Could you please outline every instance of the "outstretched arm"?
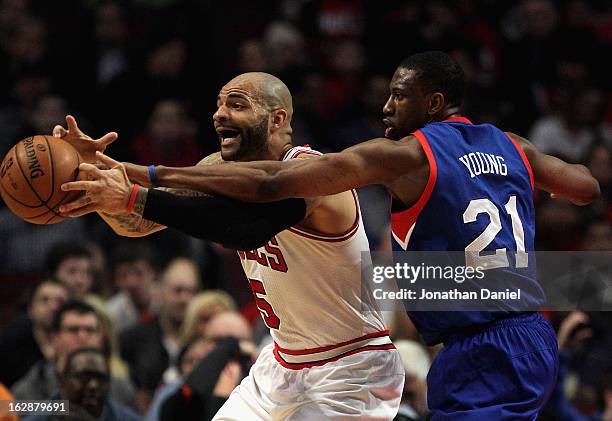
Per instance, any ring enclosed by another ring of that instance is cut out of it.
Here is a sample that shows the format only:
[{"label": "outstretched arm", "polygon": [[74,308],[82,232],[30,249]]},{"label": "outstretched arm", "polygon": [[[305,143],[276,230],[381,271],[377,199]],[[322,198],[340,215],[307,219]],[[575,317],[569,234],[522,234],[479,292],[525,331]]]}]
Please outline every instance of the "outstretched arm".
[{"label": "outstretched arm", "polygon": [[81,164],[80,169],[89,176],[89,180],[66,183],[62,185],[63,191],[84,190],[86,194],[69,203],[61,205],[60,210],[64,216],[78,217],[94,211],[104,215],[110,221],[111,226],[119,225],[120,230],[113,227],[118,234],[130,236],[143,236],[167,227],[175,228],[195,237],[219,243],[227,247],[242,250],[251,250],[262,246],[276,234],[300,222],[306,216],[306,205],[303,199],[291,199],[270,203],[242,203],[234,200],[206,195],[202,193],[182,190],[174,194],[133,184],[128,178],[123,165],[100,153],[97,158],[110,169],[104,170],[88,163]]},{"label": "outstretched arm", "polygon": [[[144,189],[137,193],[134,206],[134,213],[113,215],[103,212],[98,212],[100,216],[113,230],[118,235],[129,237],[141,237],[149,235],[167,228],[165,225],[145,219],[143,214],[147,198],[147,191]],[[197,191],[182,189],[160,188],[160,189],[178,196],[193,197],[204,196],[205,194]],[[219,151],[202,159],[195,165],[205,165],[218,164],[224,162],[221,157]],[[149,185],[148,172],[146,172],[146,179],[139,182],[136,180],[130,180],[143,185]]]},{"label": "outstretched arm", "polygon": [[[295,197],[310,197],[331,195],[369,184],[381,184],[387,186],[397,178],[399,174],[405,173],[419,161],[419,150],[416,141],[409,137],[397,142],[386,139],[376,139],[356,145],[341,152],[329,154],[306,160],[245,162],[220,165],[177,168],[158,166],[156,172],[159,185],[176,188],[185,188],[251,202],[265,202]],[[142,179],[146,177],[146,167],[133,166],[127,169],[130,178]]]},{"label": "outstretched arm", "polygon": [[592,202],[600,196],[600,189],[598,181],[592,176],[589,170],[585,166],[577,164],[570,164],[558,158],[539,152],[533,144],[525,139],[513,133],[508,134],[519,143],[528,159],[534,175],[534,180],[537,187],[550,193],[552,197],[559,198],[565,198],[577,205],[586,205]]}]

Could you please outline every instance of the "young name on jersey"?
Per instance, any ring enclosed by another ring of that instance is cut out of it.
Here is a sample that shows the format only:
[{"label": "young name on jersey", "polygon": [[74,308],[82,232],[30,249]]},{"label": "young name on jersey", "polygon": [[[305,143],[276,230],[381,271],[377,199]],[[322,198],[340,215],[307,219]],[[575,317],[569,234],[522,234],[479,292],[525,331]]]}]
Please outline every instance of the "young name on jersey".
[{"label": "young name on jersey", "polygon": [[505,176],[507,175],[507,165],[505,164],[505,160],[503,156],[480,152],[471,152],[467,154],[459,157],[459,161],[464,164],[469,171],[471,179],[482,174],[495,174]]}]

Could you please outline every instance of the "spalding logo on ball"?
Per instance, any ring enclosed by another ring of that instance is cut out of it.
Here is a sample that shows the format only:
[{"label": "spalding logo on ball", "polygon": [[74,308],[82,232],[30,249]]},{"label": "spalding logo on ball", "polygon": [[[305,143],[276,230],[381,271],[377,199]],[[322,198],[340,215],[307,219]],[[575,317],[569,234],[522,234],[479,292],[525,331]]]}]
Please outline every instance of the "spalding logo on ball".
[{"label": "spalding logo on ball", "polygon": [[34,224],[54,224],[64,219],[59,212],[59,205],[69,202],[80,196],[81,192],[63,192],[60,188],[63,183],[77,180],[79,173],[78,167],[82,160],[78,152],[69,143],[51,136],[37,135],[21,140],[11,149],[4,158],[0,167],[0,193],[8,208],[21,219]]}]

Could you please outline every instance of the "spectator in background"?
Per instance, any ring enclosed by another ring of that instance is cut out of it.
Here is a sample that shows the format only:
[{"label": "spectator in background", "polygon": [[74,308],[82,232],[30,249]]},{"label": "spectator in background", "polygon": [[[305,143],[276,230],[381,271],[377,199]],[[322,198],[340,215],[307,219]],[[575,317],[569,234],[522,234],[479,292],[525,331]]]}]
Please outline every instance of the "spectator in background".
[{"label": "spectator in background", "polygon": [[[246,319],[236,312],[228,311],[214,316],[205,326],[205,336],[193,339],[196,343],[201,342],[200,352],[205,350],[208,355],[202,360],[191,365],[186,364],[182,369],[183,374],[178,386],[173,387],[174,391],[165,393],[166,397],[165,401],[160,403],[159,413],[161,421],[169,421],[177,419],[210,419],[220,408],[243,377],[247,374],[248,370],[256,358],[255,347],[252,341],[252,331]],[[212,351],[209,345],[210,340],[215,341]]]},{"label": "spectator in background", "polygon": [[[109,112],[109,117],[114,126],[125,138],[130,139],[136,135],[135,130],[142,124],[150,120],[150,115],[145,114],[154,108],[156,104],[168,98],[189,98],[194,88],[192,83],[193,79],[189,77],[187,65],[187,49],[185,41],[177,34],[169,30],[161,34],[152,34],[145,40],[149,47],[144,50],[145,56],[137,66],[133,66],[127,74],[119,74],[103,90],[100,104],[96,108],[96,112],[105,114]],[[114,155],[121,157],[130,157],[134,150],[129,149],[130,143],[118,143],[113,146]],[[143,151],[137,148],[137,154]],[[116,99],[122,97],[122,102]]]},{"label": "spectator in background", "polygon": [[[100,319],[93,307],[80,301],[69,301],[61,306],[54,315],[53,330],[54,358],[50,359],[43,359],[38,362],[19,380],[13,386],[11,390],[17,400],[44,400],[51,399],[59,394],[59,375],[65,368],[68,355],[79,349],[90,348],[103,349],[104,339]],[[111,395],[117,400],[129,406],[135,406],[134,390],[131,385],[124,381],[111,377]]]},{"label": "spectator in background", "polygon": [[49,54],[47,42],[48,38],[48,26],[42,18],[29,15],[24,15],[18,25],[14,25],[11,32],[8,37],[6,48],[10,58],[10,64],[14,71],[23,66],[38,65],[49,65]]},{"label": "spectator in background", "polygon": [[14,77],[14,81],[10,87],[9,95],[7,95],[9,102],[0,109],[0,131],[3,135],[0,141],[0,152],[3,156],[27,131],[28,123],[34,109],[44,95],[48,93],[51,88],[51,80],[46,70],[41,66],[28,66],[17,71]]},{"label": "spectator in background", "polygon": [[582,231],[580,215],[575,206],[567,201],[552,199],[543,195],[539,202],[538,211],[536,215],[536,225],[538,228],[536,239],[536,250],[576,250],[579,246],[579,239]]},{"label": "spectator in background", "polygon": [[99,91],[103,91],[106,86],[114,80],[119,77],[126,74],[129,70],[130,60],[129,41],[130,29],[128,12],[123,4],[117,1],[108,1],[100,4],[95,11],[95,26],[94,30],[96,57],[96,80]]},{"label": "spectator in background", "polygon": [[131,151],[139,162],[146,164],[153,163],[157,165],[176,166],[187,166],[194,165],[204,153],[196,141],[196,123],[187,113],[185,104],[181,101],[176,99],[164,99],[157,102],[154,106],[145,129],[137,135],[132,145]]},{"label": "spectator in background", "polygon": [[185,344],[190,342],[197,337],[204,336],[206,324],[217,314],[228,311],[235,311],[237,308],[235,301],[227,292],[220,290],[208,290],[199,293],[193,297],[188,306],[185,314],[185,318],[181,330],[181,343]]},{"label": "spectator in background", "polygon": [[36,102],[34,107],[27,116],[26,124],[18,138],[24,138],[33,134],[45,134],[50,133],[58,121],[62,121],[68,112],[68,105],[66,99],[59,95],[51,93],[48,93],[41,96]]},{"label": "spectator in background", "polygon": [[157,279],[157,265],[155,253],[149,243],[145,242],[131,241],[119,243],[113,251],[112,261],[114,282],[119,291],[108,301],[108,311],[117,332],[119,334],[141,322],[150,320],[154,317],[153,306],[154,285]]},{"label": "spectator in background", "polygon": [[220,313],[211,318],[205,326],[204,329],[204,337],[212,339],[217,339],[227,336],[231,336],[240,340],[245,340],[252,341],[253,337],[252,329],[248,322],[240,313],[233,311],[225,311],[227,312]]},{"label": "spectator in background", "polygon": [[153,399],[147,411],[145,420],[150,421],[159,421],[161,408],[166,399],[178,391],[183,384],[184,380],[193,370],[197,363],[209,353],[215,346],[214,341],[206,339],[198,335],[185,344],[179,353],[177,365],[180,374],[179,378],[157,390]]},{"label": "spectator in background", "polygon": [[237,69],[237,73],[254,72],[252,71],[265,72],[269,71],[269,59],[266,53],[266,50],[263,42],[257,39],[250,39],[242,42],[238,50]]},{"label": "spectator in background", "polygon": [[543,153],[554,155],[573,163],[584,162],[590,149],[596,145],[612,143],[612,130],[602,122],[602,96],[599,91],[591,87],[578,87],[570,89],[560,89],[558,97],[558,113],[547,115],[537,121],[530,132],[529,137],[536,147]]},{"label": "spectator in background", "polygon": [[[108,421],[136,421],[141,419],[137,414],[127,407],[116,401],[109,396],[110,382],[110,372],[108,362],[104,353],[97,348],[81,348],[68,355],[65,367],[60,376],[60,385],[59,394],[52,398],[69,401],[70,419]],[[25,421],[50,421],[55,419],[54,415],[35,415],[24,418]]]},{"label": "spectator in background", "polygon": [[268,53],[266,57],[269,68],[268,72],[273,74],[285,81],[288,86],[292,87],[298,84],[300,78],[304,76],[304,68],[308,60],[308,54],[295,54],[296,51],[307,52],[302,35],[299,32],[296,27],[289,22],[283,21],[274,21],[269,24],[266,29],[263,38],[264,48]]},{"label": "spectator in background", "polygon": [[[359,94],[364,83],[364,78],[366,59],[366,54],[362,45],[354,41],[341,41],[332,45],[327,57],[328,65],[328,73],[323,82],[323,90],[325,94],[318,98],[319,102],[319,112],[320,116],[333,122],[337,119],[346,118],[353,109],[351,106],[354,98]],[[330,148],[335,145],[329,145]]]},{"label": "spectator in background", "polygon": [[[389,79],[381,75],[373,75],[368,77],[364,89],[358,94],[358,104],[355,108],[354,117],[347,118],[347,122],[341,122],[336,127],[331,129],[330,144],[334,151],[340,151],[363,141],[381,136],[384,132],[386,126],[382,123],[380,103],[385,103],[388,97]],[[367,236],[372,250],[377,250],[388,234],[388,206],[383,205],[389,201],[389,196],[385,189],[379,186],[367,186],[357,189],[358,193]]]},{"label": "spectator in background", "polygon": [[[543,411],[544,416],[557,421],[607,421],[612,420],[612,385],[609,374],[604,373],[602,380],[608,379],[608,385],[604,384],[600,391],[598,411],[588,414],[581,412],[578,407],[567,398],[565,394],[566,383],[573,361],[585,345],[588,339],[593,336],[593,329],[588,315],[582,312],[575,311],[570,313],[562,322],[557,333],[560,354],[559,367],[559,373],[556,386],[550,399]],[[584,389],[586,385],[580,385]]]},{"label": "spectator in background", "polygon": [[8,208],[4,207],[0,211],[0,255],[3,259],[0,269],[0,274],[38,274],[43,272],[45,268],[45,257],[54,244],[61,242],[71,242],[75,243],[85,241],[88,236],[85,219],[76,219],[70,218],[58,224],[48,225],[39,225],[35,226],[16,217]]},{"label": "spectator in background", "polygon": [[[91,257],[91,270],[93,278],[93,286],[91,292],[101,299],[107,300],[111,294],[111,290],[110,269],[108,259],[105,252],[100,243],[96,241],[90,241],[85,245]],[[106,302],[105,304],[105,312],[106,310]]]},{"label": "spectator in background", "polygon": [[515,129],[519,133],[526,133],[534,120],[550,110],[549,95],[555,80],[550,76],[555,74],[555,66],[562,54],[564,47],[559,38],[558,26],[558,9],[556,3],[551,0],[523,0],[509,11],[503,19],[504,23],[503,30],[507,38],[507,44],[503,52],[503,59],[504,83],[510,109],[510,118],[507,124]]},{"label": "spectator in background", "polygon": [[612,222],[604,220],[594,220],[586,227],[583,242],[583,249],[590,251],[612,251]]},{"label": "spectator in background", "polygon": [[99,318],[103,337],[102,351],[107,355],[111,373],[112,376],[125,382],[131,384],[129,368],[126,362],[121,358],[119,350],[119,342],[117,333],[114,328],[111,318],[108,314],[108,310],[105,302],[97,296],[91,295],[86,297],[85,302],[94,308]]},{"label": "spectator in background", "polygon": [[163,403],[160,412],[160,421],[172,421],[178,419],[201,419],[210,420],[225,402],[235,388],[246,375],[255,358],[253,344],[245,341],[240,342],[235,338],[229,336],[216,341],[214,349],[200,361],[186,378],[181,387],[167,398]]},{"label": "spectator in background", "polygon": [[[134,380],[139,390],[139,405],[141,412],[145,412],[157,387],[163,380],[164,372],[170,367],[176,367],[178,355],[180,348],[179,339],[180,329],[184,319],[188,303],[195,295],[199,287],[199,275],[194,263],[186,259],[180,258],[172,261],[166,268],[161,276],[160,297],[160,306],[158,314],[152,319],[123,332],[120,339],[122,357],[128,363]],[[168,381],[175,380],[175,376]]]},{"label": "spectator in background", "polygon": [[69,293],[65,285],[52,280],[42,280],[34,289],[28,304],[28,313],[19,316],[6,326],[0,335],[0,381],[9,387],[24,375],[37,362],[44,359],[50,360],[54,357],[53,337],[53,321],[54,315],[58,308],[68,300]]},{"label": "spectator in background", "polygon": [[331,136],[333,140],[333,147],[334,151],[340,151],[356,144],[373,138],[380,137],[384,132],[386,127],[382,121],[382,112],[380,104],[386,102],[389,92],[389,79],[381,75],[372,75],[367,78],[363,88],[358,95],[358,103],[355,114],[346,120],[348,121],[339,124],[337,128],[332,129]]},{"label": "spectator in background", "polygon": [[72,298],[78,299],[82,299],[91,292],[93,285],[93,278],[91,256],[88,250],[84,245],[73,242],[64,242],[53,245],[46,255],[46,268],[49,275],[66,286]]}]

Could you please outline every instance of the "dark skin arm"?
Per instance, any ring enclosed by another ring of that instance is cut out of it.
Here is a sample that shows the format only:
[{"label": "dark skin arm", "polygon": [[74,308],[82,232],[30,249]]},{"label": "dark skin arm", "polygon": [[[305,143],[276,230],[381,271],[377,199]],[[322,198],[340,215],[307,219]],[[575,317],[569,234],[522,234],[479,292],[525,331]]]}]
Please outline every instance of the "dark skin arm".
[{"label": "dark skin arm", "polygon": [[[398,141],[375,139],[357,145],[338,153],[327,154],[310,160],[282,162],[266,161],[243,163],[233,163],[222,166],[189,167],[183,168],[156,167],[158,182],[162,186],[195,190],[253,202],[265,202],[294,197],[306,197],[330,195],[369,184],[385,185],[395,198],[407,205],[413,204],[423,192],[429,174],[428,163],[422,148],[413,135]],[[527,140],[514,134],[509,134],[519,143],[531,165],[537,187],[552,194],[556,198],[565,198],[578,205],[588,205],[600,195],[599,185],[586,167],[567,163],[555,157],[541,153]],[[140,180],[148,180],[147,167],[132,166],[128,168],[128,177]]]},{"label": "dark skin arm", "polygon": [[[231,163],[221,166],[173,168],[160,166],[155,168],[159,186],[191,189],[252,202],[265,202],[278,200],[282,198],[323,196],[335,194],[368,184],[381,184],[388,188],[397,198],[408,204],[417,198],[423,190],[428,174],[427,162],[420,146],[413,136],[397,141],[385,139],[376,139],[351,147],[340,153],[327,154],[313,159],[303,160],[292,160],[287,162],[265,161],[242,163]],[[125,168],[131,180],[148,180],[147,168],[133,165]]]},{"label": "dark skin arm", "polygon": [[586,167],[578,164],[570,164],[558,158],[539,152],[534,145],[527,140],[513,133],[508,133],[512,138],[517,141],[523,150],[532,168],[535,183],[537,188],[549,192],[555,198],[563,198],[568,200],[577,205],[586,205],[592,202],[600,196],[600,189],[599,184]]}]

